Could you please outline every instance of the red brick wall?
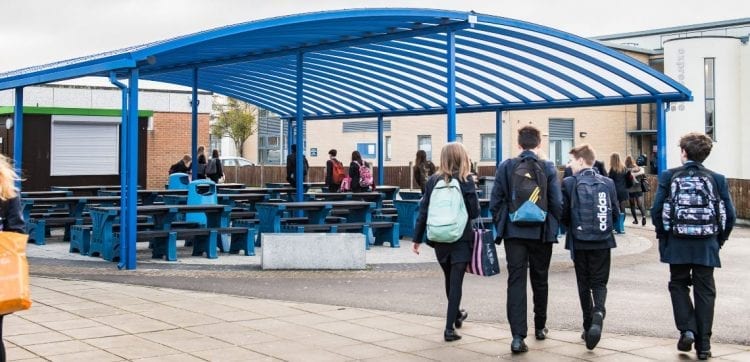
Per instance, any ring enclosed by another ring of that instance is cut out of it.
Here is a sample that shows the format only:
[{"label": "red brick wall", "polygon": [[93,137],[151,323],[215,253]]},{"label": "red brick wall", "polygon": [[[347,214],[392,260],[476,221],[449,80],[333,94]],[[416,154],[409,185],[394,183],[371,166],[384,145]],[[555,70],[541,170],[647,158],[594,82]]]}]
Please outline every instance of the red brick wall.
[{"label": "red brick wall", "polygon": [[[167,179],[169,167],[180,159],[185,154],[191,154],[191,113],[167,113],[153,112],[153,130],[148,131],[147,142],[147,188],[163,189]],[[209,138],[209,114],[198,114],[198,144],[208,146]]]}]

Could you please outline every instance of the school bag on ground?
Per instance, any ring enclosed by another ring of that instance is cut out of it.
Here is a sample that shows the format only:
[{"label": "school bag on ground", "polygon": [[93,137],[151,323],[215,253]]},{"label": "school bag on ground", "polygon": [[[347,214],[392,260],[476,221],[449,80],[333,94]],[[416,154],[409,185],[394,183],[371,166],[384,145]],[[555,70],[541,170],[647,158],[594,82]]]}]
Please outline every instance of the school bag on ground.
[{"label": "school bag on ground", "polygon": [[344,179],[346,176],[346,174],[344,170],[343,164],[337,160],[333,159],[335,160],[332,160],[332,179],[333,183],[337,184],[341,184]]},{"label": "school bag on ground", "polygon": [[587,170],[578,175],[574,175],[575,183],[573,191],[571,195],[571,225],[570,230],[575,239],[586,241],[606,241],[611,235],[613,230],[612,209],[614,204],[610,197],[609,190],[605,182],[606,178],[596,173],[592,170]]},{"label": "school bag on ground", "polygon": [[360,178],[359,183],[361,187],[370,187],[373,183],[373,178],[371,170],[364,162],[359,166],[359,172]]},{"label": "school bag on ground", "polygon": [[441,178],[434,187],[430,196],[426,225],[427,239],[435,242],[450,243],[454,242],[460,239],[467,224],[468,218],[468,214],[459,182],[454,177],[448,184]]},{"label": "school bag on ground", "polygon": [[711,173],[700,165],[690,165],[677,170],[670,179],[669,194],[663,206],[662,215],[665,232],[671,230],[673,235],[685,238],[708,238],[722,233],[726,225],[726,208],[723,201],[717,195],[717,184]]},{"label": "school bag on ground", "polygon": [[547,195],[547,180],[542,161],[537,160],[531,157],[519,158],[510,176],[510,193],[509,216],[511,222],[517,225],[524,226],[535,226],[544,224],[546,218],[548,206]]},{"label": "school bag on ground", "polygon": [[217,159],[213,158],[208,161],[208,162],[206,166],[205,173],[205,175],[213,175],[217,173]]}]

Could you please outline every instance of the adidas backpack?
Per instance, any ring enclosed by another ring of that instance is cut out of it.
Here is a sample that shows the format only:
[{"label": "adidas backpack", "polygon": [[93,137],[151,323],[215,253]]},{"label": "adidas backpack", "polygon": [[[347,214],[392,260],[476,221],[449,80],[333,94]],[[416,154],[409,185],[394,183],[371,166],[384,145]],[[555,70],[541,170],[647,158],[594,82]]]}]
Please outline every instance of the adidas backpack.
[{"label": "adidas backpack", "polygon": [[589,241],[603,241],[608,240],[611,235],[613,230],[612,209],[614,204],[610,197],[609,190],[605,181],[607,178],[598,174],[592,170],[587,170],[579,175],[574,175],[575,183],[574,189],[571,195],[571,225],[570,230],[576,240]]},{"label": "adidas backpack", "polygon": [[717,195],[717,185],[711,173],[701,166],[697,165],[690,165],[677,170],[673,175],[670,182],[669,194],[663,206],[662,215],[665,231],[671,231],[673,235],[685,238],[708,238],[719,234],[724,230],[726,222],[726,208],[723,201]]},{"label": "adidas backpack", "polygon": [[542,161],[537,160],[531,157],[518,158],[510,178],[510,194],[509,213],[510,221],[516,225],[527,226],[537,226],[545,223],[547,211],[547,180]]},{"label": "adidas backpack", "polygon": [[430,194],[426,226],[427,235],[427,239],[434,242],[451,243],[460,239],[463,234],[468,221],[468,214],[459,182],[454,177],[448,184],[441,178],[437,183]]}]

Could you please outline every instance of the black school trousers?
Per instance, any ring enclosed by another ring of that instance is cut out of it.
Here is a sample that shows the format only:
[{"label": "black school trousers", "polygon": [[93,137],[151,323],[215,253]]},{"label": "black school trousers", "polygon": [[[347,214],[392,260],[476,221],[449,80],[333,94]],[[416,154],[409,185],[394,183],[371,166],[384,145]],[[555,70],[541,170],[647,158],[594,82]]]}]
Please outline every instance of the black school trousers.
[{"label": "black school trousers", "polygon": [[575,250],[574,255],[574,264],[581,308],[583,319],[583,327],[587,332],[590,327],[592,320],[592,316],[594,312],[601,312],[606,315],[605,303],[607,294],[607,285],[610,273],[611,257],[611,249],[584,250]]},{"label": "black school trousers", "polygon": [[530,277],[533,296],[535,329],[545,328],[547,319],[548,289],[548,275],[552,251],[552,243],[543,243],[539,240],[517,239],[506,239],[504,243],[507,262],[508,275],[506,311],[512,334],[525,338],[528,332],[527,319],[527,269]]},{"label": "black school trousers", "polygon": [[[670,264],[670,274],[669,290],[677,329],[683,332],[689,330],[695,333],[695,348],[699,351],[710,351],[710,340],[712,333],[712,329],[716,291],[713,273],[715,268],[706,266],[693,264]],[[693,288],[693,301],[690,297],[690,288],[691,284]]]}]

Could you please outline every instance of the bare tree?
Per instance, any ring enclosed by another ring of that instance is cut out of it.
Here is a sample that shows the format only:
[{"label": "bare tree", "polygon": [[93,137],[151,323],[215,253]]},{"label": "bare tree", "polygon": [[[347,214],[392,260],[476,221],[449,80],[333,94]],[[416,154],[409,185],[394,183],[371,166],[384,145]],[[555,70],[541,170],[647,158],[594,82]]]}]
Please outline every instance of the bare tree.
[{"label": "bare tree", "polygon": [[219,116],[211,128],[211,134],[217,137],[229,137],[234,143],[235,148],[241,157],[243,157],[243,147],[245,142],[255,131],[256,124],[255,107],[244,102],[228,97],[226,105],[218,104],[214,103],[213,108]]}]

